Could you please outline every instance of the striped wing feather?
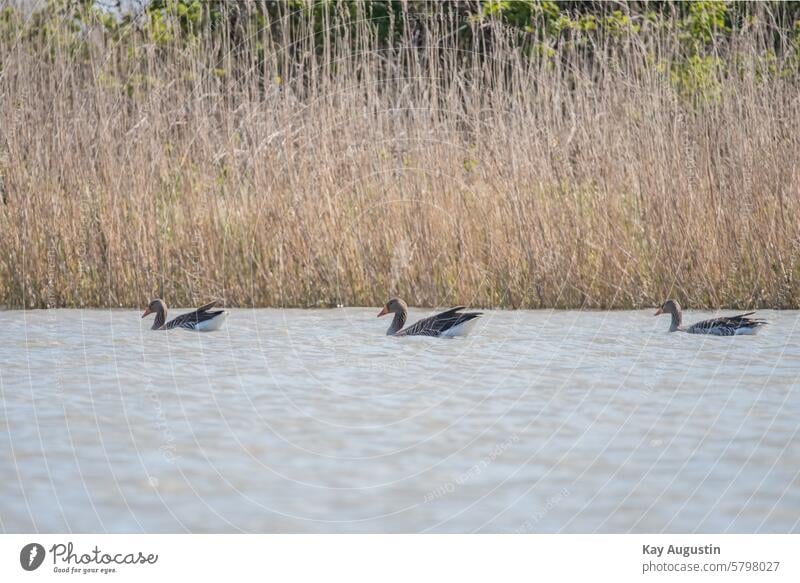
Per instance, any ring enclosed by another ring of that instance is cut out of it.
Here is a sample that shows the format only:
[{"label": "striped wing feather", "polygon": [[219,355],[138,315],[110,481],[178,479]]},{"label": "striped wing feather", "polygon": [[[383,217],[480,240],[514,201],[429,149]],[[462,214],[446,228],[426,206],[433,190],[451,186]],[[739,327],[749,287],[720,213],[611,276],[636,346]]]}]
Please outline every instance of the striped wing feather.
[{"label": "striped wing feather", "polygon": [[699,322],[687,328],[687,332],[695,334],[706,334],[724,336],[731,336],[736,334],[738,330],[743,328],[754,329],[765,324],[764,320],[748,318],[756,312],[749,312],[744,314],[728,317],[722,317]]},{"label": "striped wing feather", "polygon": [[217,301],[213,301],[198,308],[197,310],[178,316],[166,324],[165,328],[168,329],[180,328],[193,329],[201,322],[210,320],[224,312],[224,310],[209,311],[217,304]]},{"label": "striped wing feather", "polygon": [[459,306],[427,318],[423,319],[404,329],[397,332],[395,336],[438,336],[449,329],[471,320],[481,315],[479,312],[461,313],[457,312],[466,308],[463,306]]}]

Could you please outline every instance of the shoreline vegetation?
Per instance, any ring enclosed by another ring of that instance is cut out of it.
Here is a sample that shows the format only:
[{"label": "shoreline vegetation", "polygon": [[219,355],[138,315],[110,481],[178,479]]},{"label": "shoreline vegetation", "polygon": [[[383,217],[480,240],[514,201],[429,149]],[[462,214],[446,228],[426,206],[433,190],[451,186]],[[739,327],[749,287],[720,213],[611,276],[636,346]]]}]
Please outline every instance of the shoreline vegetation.
[{"label": "shoreline vegetation", "polygon": [[797,3],[671,2],[296,2],[165,0],[126,3],[74,0],[28,3],[0,0],[0,304],[13,308],[145,306],[151,296],[189,307],[219,297],[227,306],[298,307],[381,305],[394,294],[417,306],[622,309],[658,306],[669,296],[692,308],[800,308],[800,10]]}]

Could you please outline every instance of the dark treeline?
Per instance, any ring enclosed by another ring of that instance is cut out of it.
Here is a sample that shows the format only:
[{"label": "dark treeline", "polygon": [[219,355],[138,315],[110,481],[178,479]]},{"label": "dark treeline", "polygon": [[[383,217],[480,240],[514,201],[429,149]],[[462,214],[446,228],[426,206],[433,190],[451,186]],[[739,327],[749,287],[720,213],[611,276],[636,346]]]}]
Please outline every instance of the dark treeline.
[{"label": "dark treeline", "polygon": [[[81,32],[101,23],[111,43],[131,34],[162,47],[173,45],[191,46],[202,40],[206,51],[215,46],[220,60],[230,60],[266,70],[270,59],[280,75],[290,75],[293,65],[304,60],[310,48],[319,55],[331,50],[330,43],[349,43],[354,51],[366,34],[372,37],[379,47],[417,46],[432,41],[430,34],[432,20],[447,21],[454,37],[446,40],[466,52],[464,59],[491,54],[498,34],[529,56],[556,58],[561,47],[578,45],[590,56],[597,46],[614,37],[625,43],[652,33],[674,35],[682,48],[682,57],[688,60],[722,55],[742,32],[756,25],[766,44],[772,46],[776,54],[797,50],[800,43],[800,2],[695,1],[691,2],[655,1],[606,1],[466,0],[443,2],[420,0],[53,0],[33,5],[31,14],[9,0],[0,19],[0,30],[6,38],[38,36],[48,40],[74,31],[75,51],[79,49]],[[283,39],[279,59],[264,39]]]}]

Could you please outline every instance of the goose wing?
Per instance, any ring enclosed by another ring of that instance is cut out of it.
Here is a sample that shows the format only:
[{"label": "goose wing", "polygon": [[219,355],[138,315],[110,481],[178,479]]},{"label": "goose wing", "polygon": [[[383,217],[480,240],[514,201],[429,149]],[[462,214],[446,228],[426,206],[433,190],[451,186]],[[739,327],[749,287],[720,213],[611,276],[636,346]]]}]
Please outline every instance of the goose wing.
[{"label": "goose wing", "polygon": [[182,328],[191,329],[195,329],[199,323],[210,320],[224,313],[224,310],[217,310],[213,311],[210,309],[217,305],[217,301],[215,300],[196,309],[195,311],[180,315],[168,322],[165,326],[166,329]]},{"label": "goose wing", "polygon": [[430,317],[423,319],[404,329],[397,332],[395,336],[412,336],[416,335],[427,336],[439,336],[444,332],[450,329],[480,316],[481,312],[458,313],[466,307],[458,306]]},{"label": "goose wing", "polygon": [[735,335],[745,329],[753,330],[766,324],[764,320],[749,318],[756,312],[750,312],[734,316],[711,319],[699,322],[687,328],[687,332],[694,334],[706,334],[722,336],[730,336]]}]

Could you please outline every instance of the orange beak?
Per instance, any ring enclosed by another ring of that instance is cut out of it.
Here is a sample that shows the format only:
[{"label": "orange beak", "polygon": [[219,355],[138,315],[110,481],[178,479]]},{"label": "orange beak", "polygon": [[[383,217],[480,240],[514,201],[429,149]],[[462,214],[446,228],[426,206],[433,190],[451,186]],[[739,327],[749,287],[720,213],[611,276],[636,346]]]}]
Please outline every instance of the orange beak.
[{"label": "orange beak", "polygon": [[388,312],[387,306],[384,306],[380,313],[376,316],[379,317],[381,317],[387,314]]},{"label": "orange beak", "polygon": [[148,306],[145,310],[142,316],[142,318],[144,318],[150,314],[152,313],[152,312]]},{"label": "orange beak", "polygon": [[653,316],[657,316],[663,314],[663,311],[660,307]]}]

